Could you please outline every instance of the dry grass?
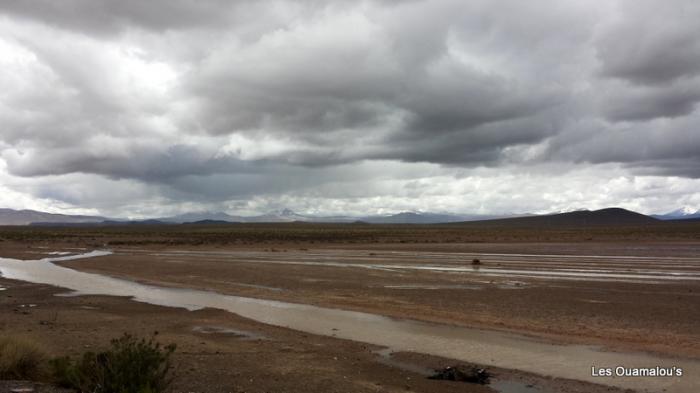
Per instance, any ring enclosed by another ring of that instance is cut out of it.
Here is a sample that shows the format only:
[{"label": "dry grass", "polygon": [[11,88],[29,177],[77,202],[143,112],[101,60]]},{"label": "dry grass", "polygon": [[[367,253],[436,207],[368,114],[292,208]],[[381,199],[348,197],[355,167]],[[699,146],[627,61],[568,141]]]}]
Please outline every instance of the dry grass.
[{"label": "dry grass", "polygon": [[2,336],[0,339],[0,379],[4,379],[8,380],[13,379],[31,380],[36,379],[41,375],[44,369],[47,356],[45,352],[39,344],[29,338],[17,336]]},{"label": "dry grass", "polygon": [[72,244],[76,246],[97,248],[107,246],[168,246],[191,245],[197,246],[282,244],[301,246],[324,244],[435,243],[522,242],[631,241],[700,241],[700,221],[683,222],[662,222],[654,225],[577,226],[541,226],[529,227],[490,222],[474,222],[432,225],[299,223],[200,225],[130,225],[67,227],[0,226],[0,240],[29,244],[35,243],[60,242],[65,245]]}]

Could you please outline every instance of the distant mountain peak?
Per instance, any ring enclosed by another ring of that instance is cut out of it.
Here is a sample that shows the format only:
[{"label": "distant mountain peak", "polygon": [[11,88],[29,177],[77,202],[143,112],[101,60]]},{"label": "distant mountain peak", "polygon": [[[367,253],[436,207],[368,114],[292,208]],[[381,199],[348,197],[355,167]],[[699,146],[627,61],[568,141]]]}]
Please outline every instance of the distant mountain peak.
[{"label": "distant mountain peak", "polygon": [[686,205],[668,214],[674,214],[683,216],[688,215],[694,215],[700,213],[700,209],[693,208],[689,206]]},{"label": "distant mountain peak", "polygon": [[686,205],[678,209],[672,211],[665,214],[655,215],[654,217],[664,220],[686,219],[695,218],[700,218],[700,210]]},{"label": "distant mountain peak", "polygon": [[285,208],[280,211],[279,210],[279,215],[284,216],[296,216],[299,215],[292,210],[288,208]]}]

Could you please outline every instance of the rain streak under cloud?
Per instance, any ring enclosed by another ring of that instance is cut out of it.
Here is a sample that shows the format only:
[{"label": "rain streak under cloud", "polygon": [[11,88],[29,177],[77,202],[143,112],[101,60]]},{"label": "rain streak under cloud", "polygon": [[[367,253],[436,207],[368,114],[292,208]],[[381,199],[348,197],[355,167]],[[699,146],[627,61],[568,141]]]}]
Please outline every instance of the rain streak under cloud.
[{"label": "rain streak under cloud", "polygon": [[686,206],[700,209],[700,3],[693,1],[391,1],[155,1],[40,0],[0,2],[0,206],[121,216],[146,217],[201,210],[219,210],[249,215],[286,207],[303,213],[360,215],[408,210],[488,214],[553,211],[621,206],[647,213],[662,213]]}]

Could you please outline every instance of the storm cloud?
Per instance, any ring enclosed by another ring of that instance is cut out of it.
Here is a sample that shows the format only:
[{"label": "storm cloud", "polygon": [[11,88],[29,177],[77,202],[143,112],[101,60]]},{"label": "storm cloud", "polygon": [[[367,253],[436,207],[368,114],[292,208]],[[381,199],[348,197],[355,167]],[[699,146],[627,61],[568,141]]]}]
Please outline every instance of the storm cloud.
[{"label": "storm cloud", "polygon": [[[611,204],[660,213],[687,204],[699,208],[700,148],[700,5],[693,1],[622,1],[594,3],[583,1],[330,1],[64,1],[0,2],[0,175],[3,204],[140,216],[200,209],[223,209],[234,213],[257,212],[282,206],[321,213],[429,210],[493,213],[560,210]],[[641,183],[678,184],[665,198],[637,185]],[[601,184],[615,184],[605,198],[589,194]],[[474,184],[486,184],[512,196],[510,202]],[[124,198],[118,200],[98,190],[122,190]],[[514,178],[535,180],[532,190]],[[567,191],[543,191],[564,183]],[[473,200],[463,201],[467,190]]]}]

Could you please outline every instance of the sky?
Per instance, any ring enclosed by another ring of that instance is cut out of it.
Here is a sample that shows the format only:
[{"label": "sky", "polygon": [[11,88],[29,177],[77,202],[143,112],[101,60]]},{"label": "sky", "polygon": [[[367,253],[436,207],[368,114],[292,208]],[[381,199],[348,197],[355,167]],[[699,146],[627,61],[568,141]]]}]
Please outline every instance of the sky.
[{"label": "sky", "polygon": [[694,0],[566,1],[477,0],[273,1],[108,0],[0,1],[0,207],[123,217],[157,217],[192,211],[221,211],[249,216],[287,207],[300,213],[357,215],[420,211],[478,214],[539,213],[618,206],[646,213],[663,213],[683,207],[700,210],[700,3]]}]

